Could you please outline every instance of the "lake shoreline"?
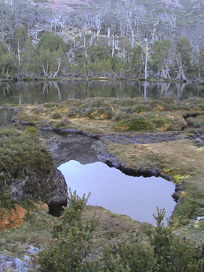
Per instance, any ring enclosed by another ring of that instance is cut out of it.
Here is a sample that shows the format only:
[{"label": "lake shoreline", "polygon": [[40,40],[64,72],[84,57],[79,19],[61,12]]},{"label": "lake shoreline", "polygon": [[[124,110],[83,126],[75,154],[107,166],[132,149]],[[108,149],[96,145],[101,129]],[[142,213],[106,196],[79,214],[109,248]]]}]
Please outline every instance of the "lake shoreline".
[{"label": "lake shoreline", "polygon": [[198,79],[197,81],[191,80],[186,80],[168,79],[150,78],[146,79],[141,77],[142,78],[122,77],[105,77],[101,76],[97,77],[83,77],[78,76],[80,77],[58,77],[54,78],[44,77],[31,77],[25,78],[27,77],[21,78],[21,77],[17,79],[15,78],[0,78],[0,82],[5,83],[12,83],[23,82],[40,81],[44,82],[61,81],[131,81],[142,82],[146,82],[175,83],[189,83],[197,85],[204,85],[204,80],[202,79]]}]

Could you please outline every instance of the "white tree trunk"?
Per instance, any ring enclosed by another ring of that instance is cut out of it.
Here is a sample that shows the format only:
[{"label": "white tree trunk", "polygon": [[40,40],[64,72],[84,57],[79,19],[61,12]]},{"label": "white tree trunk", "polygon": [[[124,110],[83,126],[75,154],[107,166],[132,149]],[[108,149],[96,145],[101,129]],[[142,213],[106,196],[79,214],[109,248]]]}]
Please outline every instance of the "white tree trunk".
[{"label": "white tree trunk", "polygon": [[148,74],[147,76],[148,68],[148,58],[149,50],[148,43],[148,39],[146,38],[145,40],[146,46],[145,61],[145,80],[147,80]]},{"label": "white tree trunk", "polygon": [[58,74],[61,66],[61,58],[59,58],[58,61],[58,66],[56,71],[53,76],[53,78],[57,77]]},{"label": "white tree trunk", "polygon": [[21,55],[20,55],[21,53],[19,41],[18,43],[17,53],[18,61],[19,65],[21,65]]},{"label": "white tree trunk", "polygon": [[184,70],[182,64],[181,66],[180,64],[179,69],[176,79],[179,80],[181,80],[187,82],[187,79],[184,73]]}]

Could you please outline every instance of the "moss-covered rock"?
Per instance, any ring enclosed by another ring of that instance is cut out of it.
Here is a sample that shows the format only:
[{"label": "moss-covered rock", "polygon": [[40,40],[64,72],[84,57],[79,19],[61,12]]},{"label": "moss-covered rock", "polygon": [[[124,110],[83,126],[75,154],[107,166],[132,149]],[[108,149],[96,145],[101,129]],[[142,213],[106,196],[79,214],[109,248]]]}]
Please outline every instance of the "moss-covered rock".
[{"label": "moss-covered rock", "polygon": [[2,193],[4,189],[13,200],[22,201],[26,199],[26,198],[41,199],[49,204],[55,196],[55,203],[59,197],[61,203],[63,198],[65,204],[66,202],[66,184],[64,179],[60,172],[55,169],[55,164],[51,154],[45,147],[40,144],[36,135],[32,135],[12,129],[4,129],[0,131],[0,187]]}]

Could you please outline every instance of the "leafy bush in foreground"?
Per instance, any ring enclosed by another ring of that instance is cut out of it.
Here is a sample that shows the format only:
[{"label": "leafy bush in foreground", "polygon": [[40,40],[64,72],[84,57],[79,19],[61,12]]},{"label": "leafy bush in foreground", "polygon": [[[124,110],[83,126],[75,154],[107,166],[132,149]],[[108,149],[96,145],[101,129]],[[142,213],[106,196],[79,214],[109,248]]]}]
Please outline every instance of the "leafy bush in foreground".
[{"label": "leafy bush in foreground", "polygon": [[164,210],[158,210],[158,214],[154,216],[157,222],[157,227],[148,234],[149,239],[143,240],[139,234],[135,234],[124,240],[120,240],[116,242],[108,244],[103,250],[103,254],[101,260],[88,257],[90,250],[92,234],[97,224],[96,219],[86,221],[82,221],[82,212],[88,200],[85,196],[81,198],[76,195],[76,191],[72,194],[70,190],[68,198],[68,205],[61,219],[53,228],[53,239],[50,245],[39,253],[38,263],[40,264],[40,272],[46,272],[50,271],[57,272],[94,272],[98,271],[105,272],[204,272],[204,251],[199,248],[195,248],[193,244],[175,235],[170,227],[164,227],[162,222],[165,214]]},{"label": "leafy bush in foreground", "polygon": [[85,222],[82,221],[82,212],[88,200],[84,195],[82,198],[76,195],[76,192],[72,193],[70,189],[68,197],[68,207],[66,208],[62,217],[57,224],[54,225],[53,230],[53,239],[50,245],[39,253],[38,263],[40,264],[40,271],[45,272],[51,271],[56,272],[94,271],[96,271],[97,263],[88,261],[88,255],[91,244],[90,241],[93,231],[96,227],[97,223],[96,219],[88,220]]},{"label": "leafy bush in foreground", "polygon": [[162,222],[165,214],[164,210],[158,210],[158,216],[154,215],[157,222],[157,227],[149,234],[150,244],[143,243],[138,235],[132,236],[125,241],[120,241],[117,243],[111,245],[105,249],[104,261],[105,272],[137,272],[197,272],[204,271],[203,262],[203,251],[195,248],[189,241],[184,240],[179,237],[174,235],[170,227],[164,227]]}]

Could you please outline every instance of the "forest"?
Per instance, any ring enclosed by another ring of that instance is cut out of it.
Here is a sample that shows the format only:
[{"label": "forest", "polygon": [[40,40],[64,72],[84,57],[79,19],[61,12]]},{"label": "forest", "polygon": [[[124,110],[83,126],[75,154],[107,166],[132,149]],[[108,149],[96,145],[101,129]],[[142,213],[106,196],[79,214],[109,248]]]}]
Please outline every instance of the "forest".
[{"label": "forest", "polygon": [[91,78],[95,77],[120,78],[128,78],[145,80],[149,79],[162,80],[202,81],[204,74],[204,23],[202,13],[204,6],[201,1],[162,1],[155,1],[123,0],[107,0],[105,7],[103,1],[66,1],[52,1],[0,0],[0,19],[1,23],[0,36],[0,79],[21,78],[45,78],[49,79],[67,77],[76,77]]}]

